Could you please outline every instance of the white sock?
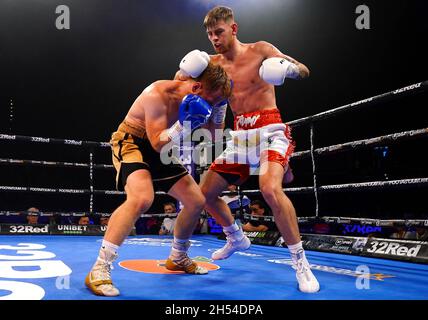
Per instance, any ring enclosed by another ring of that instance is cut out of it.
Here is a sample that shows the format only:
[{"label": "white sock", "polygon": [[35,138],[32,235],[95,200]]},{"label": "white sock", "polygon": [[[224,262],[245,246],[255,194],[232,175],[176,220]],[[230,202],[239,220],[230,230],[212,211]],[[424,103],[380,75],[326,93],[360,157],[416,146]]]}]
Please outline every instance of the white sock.
[{"label": "white sock", "polygon": [[226,234],[230,234],[235,232],[239,230],[240,229],[235,220],[232,225],[228,226],[224,226],[223,229],[224,230]]},{"label": "white sock", "polygon": [[172,247],[170,257],[172,258],[176,258],[183,254],[184,252],[185,254],[190,246],[190,242],[189,239],[179,239],[175,237],[172,244]]},{"label": "white sock", "polygon": [[236,221],[233,221],[235,222],[231,225],[226,227],[223,227],[223,230],[226,235],[228,238],[229,239],[233,241],[239,241],[243,239],[244,235],[244,234],[241,228],[237,225]]},{"label": "white sock", "polygon": [[300,242],[297,243],[293,245],[287,245],[287,246],[289,250],[293,261],[296,262],[301,259],[306,259],[304,250],[302,244],[301,240]]},{"label": "white sock", "polygon": [[103,240],[102,243],[101,248],[99,252],[98,260],[102,262],[106,262],[111,263],[116,259],[119,246],[105,240]]},{"label": "white sock", "polygon": [[290,253],[295,254],[300,250],[303,250],[302,243],[302,241],[299,242],[293,245],[287,245],[288,249],[290,250]]}]

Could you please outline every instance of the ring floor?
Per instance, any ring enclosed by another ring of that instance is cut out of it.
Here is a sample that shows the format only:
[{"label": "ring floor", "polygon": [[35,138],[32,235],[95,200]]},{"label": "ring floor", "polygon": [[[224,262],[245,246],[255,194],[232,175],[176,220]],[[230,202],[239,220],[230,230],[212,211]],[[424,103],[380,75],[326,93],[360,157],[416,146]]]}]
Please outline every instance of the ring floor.
[{"label": "ring floor", "polygon": [[322,289],[316,294],[305,294],[298,290],[294,271],[291,266],[289,252],[287,248],[255,245],[243,253],[236,253],[227,260],[213,261],[209,259],[211,252],[223,246],[225,242],[210,235],[193,236],[189,255],[211,269],[207,275],[190,275],[178,272],[168,272],[162,265],[170,251],[171,237],[151,235],[129,237],[120,248],[118,260],[114,264],[112,275],[114,283],[121,291],[120,296],[107,298],[93,295],[84,285],[84,279],[97,257],[102,238],[97,236],[44,236],[32,235],[14,236],[0,236],[0,299],[88,300],[109,300],[113,299],[132,300],[428,300],[428,265],[374,258],[310,251],[305,252],[320,283]]}]

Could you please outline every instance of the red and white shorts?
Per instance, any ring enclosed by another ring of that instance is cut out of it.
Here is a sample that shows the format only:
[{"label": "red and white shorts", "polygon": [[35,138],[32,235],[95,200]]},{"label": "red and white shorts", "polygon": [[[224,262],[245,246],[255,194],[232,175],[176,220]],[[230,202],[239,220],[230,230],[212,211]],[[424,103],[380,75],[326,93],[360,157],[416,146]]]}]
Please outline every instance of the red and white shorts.
[{"label": "red and white shorts", "polygon": [[275,108],[247,113],[235,116],[234,125],[234,131],[230,131],[232,139],[227,142],[226,148],[223,152],[211,165],[209,169],[215,171],[225,178],[228,183],[237,185],[241,184],[251,175],[255,175],[260,174],[260,164],[266,161],[280,163],[284,168],[288,163],[289,159],[294,149],[294,143],[292,140],[289,126],[283,123],[278,109]]}]

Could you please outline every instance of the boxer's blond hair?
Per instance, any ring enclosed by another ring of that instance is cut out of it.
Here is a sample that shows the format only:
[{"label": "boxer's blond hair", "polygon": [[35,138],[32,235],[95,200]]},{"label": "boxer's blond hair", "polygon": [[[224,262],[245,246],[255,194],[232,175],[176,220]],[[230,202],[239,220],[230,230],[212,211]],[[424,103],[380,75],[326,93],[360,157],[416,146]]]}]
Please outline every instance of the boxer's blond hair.
[{"label": "boxer's blond hair", "polygon": [[228,7],[222,6],[216,6],[207,13],[204,19],[204,23],[203,24],[205,28],[214,27],[218,22],[222,20],[228,23],[232,21],[234,21],[234,14],[232,9]]},{"label": "boxer's blond hair", "polygon": [[219,65],[209,62],[208,66],[200,76],[194,80],[202,82],[206,86],[208,91],[216,91],[221,89],[224,98],[229,98],[232,93],[232,84],[230,79],[224,69]]}]

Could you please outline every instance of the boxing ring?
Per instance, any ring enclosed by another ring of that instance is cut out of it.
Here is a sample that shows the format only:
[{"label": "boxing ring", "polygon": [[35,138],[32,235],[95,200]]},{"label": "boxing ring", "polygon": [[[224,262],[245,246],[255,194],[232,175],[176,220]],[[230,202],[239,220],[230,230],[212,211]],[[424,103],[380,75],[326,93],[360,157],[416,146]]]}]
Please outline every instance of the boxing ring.
[{"label": "boxing ring", "polygon": [[[305,294],[298,291],[294,271],[291,267],[290,256],[287,248],[252,245],[248,251],[234,254],[229,260],[213,261],[209,259],[212,251],[223,246],[225,242],[212,235],[195,235],[188,255],[211,270],[208,275],[198,276],[169,272],[163,266],[163,260],[169,255],[171,236],[140,235],[129,237],[119,251],[119,257],[112,274],[113,279],[121,291],[121,296],[114,298],[98,297],[91,294],[84,285],[84,278],[97,256],[102,236],[15,235],[0,235],[0,299],[93,300],[117,299],[130,300],[424,300],[428,299],[428,265],[401,261],[306,250],[313,271],[320,283],[321,289],[317,294]],[[317,180],[317,156],[424,137],[428,136],[428,127],[318,148],[314,146],[314,123],[341,113],[379,104],[388,100],[428,90],[428,80],[308,117],[288,122],[292,126],[310,125],[310,150],[296,152],[291,156],[296,159],[310,157],[312,162],[313,186],[283,189],[287,194],[298,193],[311,193],[315,196],[315,218],[319,218],[319,193],[363,190],[378,190],[384,188],[408,188],[428,186],[428,177],[382,181],[372,181],[332,185],[320,185]],[[79,194],[88,196],[88,213],[95,215],[106,215],[96,210],[95,195],[116,196],[124,197],[124,193],[112,190],[98,190],[94,188],[94,174],[97,169],[112,170],[114,166],[94,163],[94,148],[110,148],[109,143],[0,134],[0,141],[18,141],[29,143],[59,144],[89,147],[89,163],[81,163],[12,159],[0,159],[0,164],[9,165],[78,168],[89,170],[89,186],[85,189],[55,188],[43,186],[20,186],[0,185],[0,191],[7,193],[57,194]],[[83,212],[41,212],[40,216],[81,216]],[[403,224],[426,224],[427,220],[401,220]],[[0,215],[20,215],[15,211],[1,211]],[[242,194],[257,194],[260,190],[243,190]],[[314,217],[299,217],[299,221],[310,218]],[[376,219],[376,223],[383,224],[382,220]],[[156,192],[159,197],[165,192]]]}]

